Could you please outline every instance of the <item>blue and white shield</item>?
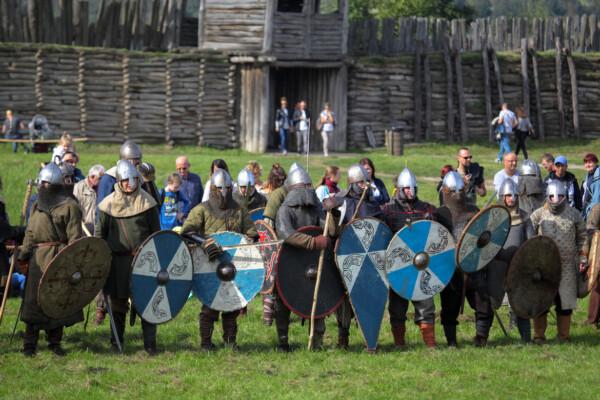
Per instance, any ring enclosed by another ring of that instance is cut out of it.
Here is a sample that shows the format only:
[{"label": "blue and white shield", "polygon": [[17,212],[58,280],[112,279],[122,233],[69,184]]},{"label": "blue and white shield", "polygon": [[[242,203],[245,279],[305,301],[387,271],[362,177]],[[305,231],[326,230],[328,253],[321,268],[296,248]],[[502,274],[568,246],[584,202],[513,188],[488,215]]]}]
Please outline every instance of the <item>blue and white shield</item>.
[{"label": "blue and white shield", "polygon": [[250,210],[250,215],[254,223],[255,222],[259,220],[263,220],[263,216],[265,208],[263,206],[262,208],[258,208],[251,211]]},{"label": "blue and white shield", "polygon": [[[243,247],[225,250],[216,260],[210,261],[198,245],[193,252],[194,275],[193,280],[193,291],[197,298],[205,305],[218,311],[227,312],[238,310],[246,306],[259,292],[263,283],[265,272],[264,259],[258,247]],[[209,236],[222,247],[252,243],[248,238],[240,234],[232,232],[220,232]],[[231,280],[222,280],[217,274],[217,269],[224,263],[232,263],[235,268],[235,277]]]},{"label": "blue and white shield", "polygon": [[403,298],[416,301],[428,299],[441,292],[451,279],[455,269],[455,243],[449,231],[439,223],[432,221],[418,221],[399,230],[389,244],[386,254],[386,261],[387,275],[390,287]]},{"label": "blue and white shield", "polygon": [[132,263],[131,278],[131,290],[133,303],[143,319],[152,324],[161,324],[169,321],[177,315],[186,303],[191,289],[193,272],[192,260],[190,252],[186,244],[178,234],[169,230],[163,230],[153,234],[143,243]]},{"label": "blue and white shield", "polygon": [[456,254],[456,264],[464,273],[474,273],[485,267],[497,254],[502,248],[509,234],[511,222],[509,211],[503,205],[493,205],[483,209],[477,214],[473,218],[465,228],[458,242]]},{"label": "blue and white shield", "polygon": [[349,299],[368,349],[375,350],[388,296],[388,284],[385,269],[385,253],[392,236],[390,229],[383,223],[377,219],[369,217],[354,220],[345,227],[336,245],[336,262],[345,286],[349,295]]}]

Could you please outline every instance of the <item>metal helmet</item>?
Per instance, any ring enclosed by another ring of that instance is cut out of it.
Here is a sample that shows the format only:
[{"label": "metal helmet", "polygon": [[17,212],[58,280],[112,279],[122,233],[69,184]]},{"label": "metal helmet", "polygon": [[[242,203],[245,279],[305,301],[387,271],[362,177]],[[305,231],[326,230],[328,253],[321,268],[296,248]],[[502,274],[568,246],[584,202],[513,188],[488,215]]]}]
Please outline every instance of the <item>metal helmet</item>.
[{"label": "metal helmet", "polygon": [[294,162],[290,167],[288,173],[288,175],[291,175],[293,171],[299,169],[304,171],[305,170],[302,166],[302,165],[297,162]]},{"label": "metal helmet", "polygon": [[308,185],[306,184],[312,185],[312,180],[307,172],[303,169],[296,169],[290,173],[286,181],[286,186],[289,190],[289,188],[295,185],[301,184]]},{"label": "metal helmet", "polygon": [[[566,189],[562,182],[558,180],[552,180],[547,184],[546,191],[546,200],[551,212],[554,212],[559,210],[563,207],[567,200],[567,194]],[[563,199],[559,200],[559,195],[563,195]],[[555,201],[551,201],[551,196],[554,196]]]},{"label": "metal helmet", "polygon": [[369,175],[363,165],[356,163],[350,166],[348,170],[347,177],[347,184],[350,185],[357,182],[364,182],[366,185],[369,181]]},{"label": "metal helmet", "polygon": [[247,187],[249,182],[251,187],[251,188],[255,186],[255,181],[254,176],[251,171],[247,169],[242,169],[238,175],[237,180],[238,187]]},{"label": "metal helmet", "polygon": [[511,196],[514,198],[519,195],[518,191],[518,187],[516,183],[511,179],[507,177],[501,184],[498,190],[498,197],[505,196]]},{"label": "metal helmet", "polygon": [[63,176],[63,178],[68,176],[72,176],[74,175],[74,171],[72,167],[67,163],[62,161],[57,164]]},{"label": "metal helmet", "polygon": [[528,159],[524,160],[519,171],[519,175],[523,175],[539,176],[541,175],[539,166],[538,165],[533,159]]},{"label": "metal helmet", "polygon": [[408,168],[404,168],[398,177],[397,184],[397,189],[396,194],[397,192],[400,199],[406,200],[407,198],[403,190],[405,188],[410,188],[411,197],[416,198],[417,196],[417,190],[418,186],[416,178],[412,172]]},{"label": "metal helmet", "polygon": [[40,172],[38,176],[38,184],[40,184],[44,181],[53,184],[63,184],[63,175],[61,170],[57,164],[53,162],[51,162],[43,168]]},{"label": "metal helmet", "polygon": [[449,191],[454,191],[458,194],[464,185],[463,179],[461,177],[457,172],[453,171],[449,171],[444,177],[442,184],[442,188],[447,188],[451,190]]},{"label": "metal helmet", "polygon": [[135,182],[134,178],[138,178],[139,183],[139,175],[138,171],[131,161],[127,160],[120,160],[117,164],[115,177],[118,184],[122,181],[128,179],[130,187],[135,190],[137,187],[136,180]]},{"label": "metal helmet", "polygon": [[210,185],[216,188],[221,188],[221,196],[226,197],[231,190],[233,183],[231,178],[227,171],[223,169],[219,169],[212,174]]},{"label": "metal helmet", "polygon": [[119,153],[120,160],[142,159],[142,154],[141,150],[137,144],[132,141],[126,141],[122,146]]}]

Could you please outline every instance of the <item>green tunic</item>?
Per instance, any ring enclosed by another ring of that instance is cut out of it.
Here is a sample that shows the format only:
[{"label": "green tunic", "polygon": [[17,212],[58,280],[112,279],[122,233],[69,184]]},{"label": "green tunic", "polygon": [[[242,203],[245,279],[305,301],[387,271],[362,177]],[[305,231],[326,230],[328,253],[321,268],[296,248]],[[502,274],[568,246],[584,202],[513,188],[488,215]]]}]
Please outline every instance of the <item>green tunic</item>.
[{"label": "green tunic", "polygon": [[95,236],[106,240],[112,252],[112,260],[110,273],[103,290],[105,294],[121,299],[128,298],[130,293],[130,280],[131,268],[134,256],[131,252],[136,252],[141,244],[152,234],[161,230],[158,211],[157,207],[152,207],[138,214],[128,217],[114,217],[98,209],[98,221],[95,232]]},{"label": "green tunic", "polygon": [[[73,315],[65,318],[56,319],[46,316],[38,305],[37,290],[43,274],[54,257],[65,245],[46,246],[34,247],[35,244],[54,242],[58,241],[70,244],[82,236],[82,213],[78,205],[73,199],[69,198],[66,202],[50,210],[51,220],[49,215],[37,209],[37,202],[32,207],[28,225],[19,259],[30,262],[23,302],[23,307],[21,319],[26,323],[31,324],[35,330],[48,330],[63,326],[70,326],[84,320],[82,310]],[[51,227],[53,221],[55,230]]]},{"label": "green tunic", "polygon": [[269,218],[275,222],[277,212],[279,208],[285,199],[287,195],[287,189],[283,186],[273,191],[269,196],[269,198],[263,214],[263,218]]},{"label": "green tunic", "polygon": [[195,232],[202,237],[206,237],[214,233],[225,231],[229,231],[244,234],[253,238],[258,236],[251,217],[247,209],[241,207],[234,203],[236,209],[232,209],[227,218],[218,218],[211,214],[211,207],[208,201],[198,205],[191,211],[182,228],[181,233],[191,232]]}]

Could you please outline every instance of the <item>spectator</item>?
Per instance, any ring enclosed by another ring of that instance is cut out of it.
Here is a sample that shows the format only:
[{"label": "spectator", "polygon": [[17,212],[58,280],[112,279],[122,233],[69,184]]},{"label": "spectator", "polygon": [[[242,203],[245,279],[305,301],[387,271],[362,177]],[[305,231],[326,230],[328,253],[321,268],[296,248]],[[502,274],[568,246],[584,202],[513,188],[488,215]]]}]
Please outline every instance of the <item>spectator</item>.
[{"label": "spectator", "polygon": [[508,103],[503,103],[501,111],[499,115],[498,123],[502,124],[505,132],[501,134],[500,141],[500,150],[496,162],[500,164],[504,152],[509,153],[511,152],[509,144],[509,139],[514,127],[516,127],[518,123],[517,119],[515,115],[512,111],[508,109]]},{"label": "spectator", "polygon": [[583,216],[586,221],[592,208],[596,203],[600,202],[600,171],[598,168],[598,159],[596,155],[591,152],[584,157],[584,164],[588,173],[581,186],[581,192],[583,193],[582,202]]},{"label": "spectator", "polygon": [[523,106],[519,106],[515,109],[517,120],[517,125],[515,129],[515,136],[517,143],[515,154],[518,155],[520,150],[522,148],[525,159],[528,159],[527,151],[525,145],[525,141],[527,136],[531,135],[534,131],[533,127],[527,115]]},{"label": "spectator", "polygon": [[324,105],[324,110],[320,113],[321,130],[321,134],[323,142],[323,148],[324,156],[327,157],[328,155],[328,151],[329,139],[332,135],[335,125],[335,117],[334,113],[330,108],[330,104],[326,102]]},{"label": "spectator", "polygon": [[306,108],[306,101],[301,101],[299,105],[299,109],[295,110],[293,117],[294,126],[296,131],[296,137],[297,149],[298,155],[305,154],[309,151],[309,133],[310,129],[311,117],[310,112]]},{"label": "spectator", "polygon": [[565,188],[567,196],[567,202],[574,208],[581,212],[582,210],[582,197],[576,177],[572,173],[567,171],[568,167],[566,156],[558,156],[554,161],[554,171],[550,172],[544,183],[547,185],[553,180],[557,180],[561,182]]},{"label": "spectator", "polygon": [[[458,166],[456,170],[462,178],[466,188],[466,199],[468,204],[476,206],[477,204],[477,195],[482,197],[486,195],[487,192],[484,181],[484,168],[477,163],[472,163],[471,160],[473,156],[472,155],[468,148],[460,148],[457,155]],[[441,183],[437,186],[441,187]]]},{"label": "spectator", "polygon": [[513,153],[507,153],[504,158],[504,168],[495,174],[493,183],[495,191],[497,192],[500,186],[504,181],[506,179],[512,179],[518,186],[518,179],[519,171],[517,168],[517,156]]},{"label": "spectator", "polygon": [[[548,173],[552,172],[554,169],[554,163],[555,157],[551,154],[547,153],[543,155],[541,159],[542,163],[542,167],[548,171]],[[544,178],[544,182],[547,178],[547,176],[545,180]]]},{"label": "spectator", "polygon": [[83,222],[93,235],[96,218],[97,200],[98,185],[106,170],[103,166],[98,164],[90,168],[87,179],[84,179],[75,184],[74,191],[74,195],[77,199],[83,215],[82,218]]},{"label": "spectator", "polygon": [[72,167],[73,171],[74,182],[77,183],[83,181],[85,178],[81,170],[76,167],[79,161],[79,156],[71,150],[67,151],[62,157],[62,161],[68,164]]},{"label": "spectator", "polygon": [[372,162],[369,158],[364,158],[360,160],[360,164],[366,169],[369,174],[373,196],[374,199],[378,202],[381,207],[390,201],[390,197],[382,180],[381,180],[375,176],[375,168]]},{"label": "spectator", "polygon": [[[183,222],[181,221],[184,215],[188,213],[190,204],[190,200],[180,191],[182,184],[182,177],[177,173],[171,173],[167,179],[167,185],[162,190],[158,191],[162,201],[162,206],[160,212],[160,221],[161,229],[166,230],[170,230],[177,226],[181,226]],[[178,204],[183,201],[183,208],[179,209]]]},{"label": "spectator", "polygon": [[443,204],[443,196],[441,190],[443,182],[443,180],[447,173],[451,171],[455,171],[454,167],[451,165],[446,165],[442,167],[441,173],[440,177],[442,178],[438,184],[436,189],[439,195],[439,203],[441,207]]},{"label": "spectator", "polygon": [[[23,136],[20,130],[25,128],[24,124],[17,118],[13,116],[13,112],[10,110],[6,110],[6,118],[3,125],[2,132],[5,136],[6,139],[22,139]],[[13,141],[13,153],[17,153],[18,147],[18,143]],[[25,154],[29,153],[29,149],[25,143],[21,143]]]},{"label": "spectator", "polygon": [[[228,166],[227,165],[225,161],[221,159],[215,159],[211,164],[211,168],[209,178],[202,196],[202,202],[206,201],[209,199],[210,187],[210,179],[215,171],[220,170],[218,169],[223,169],[229,174]],[[233,189],[234,193],[235,191],[235,186]]]},{"label": "spectator", "polygon": [[255,184],[255,188],[260,191],[260,189],[264,184],[264,183],[261,179],[261,177],[263,173],[263,169],[261,165],[257,162],[253,160],[248,163],[248,165],[244,168],[252,172],[254,178]]},{"label": "spectator", "polygon": [[287,145],[289,141],[290,131],[293,125],[293,115],[291,111],[287,108],[287,101],[286,97],[281,97],[281,108],[277,109],[275,118],[276,130],[280,136],[282,153],[285,155],[287,154]]},{"label": "spectator", "polygon": [[268,176],[267,180],[264,184],[259,191],[262,194],[268,199],[271,193],[283,185],[287,176],[285,170],[281,167],[279,163],[273,164]]},{"label": "spectator", "polygon": [[317,184],[316,192],[317,196],[321,202],[326,198],[335,196],[335,194],[341,192],[341,189],[338,185],[340,177],[339,167],[335,166],[328,166],[325,171],[325,174],[321,178]]},{"label": "spectator", "polygon": [[[190,211],[202,201],[204,191],[202,182],[200,176],[194,173],[190,172],[190,167],[191,165],[186,156],[181,156],[176,159],[176,169],[182,180],[182,183],[180,189],[180,193],[183,193],[190,203],[187,211],[181,220],[182,224],[189,214]],[[178,204],[178,209],[181,210],[184,208],[184,204],[181,199]],[[165,188],[168,183],[168,178],[165,182]]]},{"label": "spectator", "polygon": [[61,137],[57,146],[53,150],[52,161],[58,163],[62,160],[62,158],[66,152],[74,150],[72,138],[67,132],[64,132]]}]

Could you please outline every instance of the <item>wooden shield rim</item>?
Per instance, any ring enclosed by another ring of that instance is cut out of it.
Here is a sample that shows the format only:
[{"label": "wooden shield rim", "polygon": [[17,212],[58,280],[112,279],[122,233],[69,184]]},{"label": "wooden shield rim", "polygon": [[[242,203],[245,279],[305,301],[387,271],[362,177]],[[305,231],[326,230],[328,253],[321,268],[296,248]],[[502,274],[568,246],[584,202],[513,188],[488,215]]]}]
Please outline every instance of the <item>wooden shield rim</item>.
[{"label": "wooden shield rim", "polygon": [[[338,260],[337,253],[339,242],[339,238],[341,238],[345,231],[350,228],[353,223],[359,220],[367,219],[376,221],[377,223],[382,224],[389,230],[392,239],[394,235],[389,227],[382,221],[374,217],[367,216],[354,219],[349,222],[345,225],[336,242],[334,253],[334,257],[339,274],[340,272],[340,277],[345,290],[345,297],[347,297],[354,313],[355,317],[354,317],[359,327],[364,343],[368,350],[375,350],[377,346],[370,348],[366,340],[361,323],[357,317],[356,319],[356,311],[353,302],[352,298],[349,294],[348,288],[340,270]],[[387,246],[384,252],[384,254],[387,250]],[[388,283],[388,292],[389,290],[389,281]],[[387,272],[386,274],[386,281],[387,279]],[[384,310],[384,317],[385,315],[385,308]],[[380,328],[380,335],[381,333],[381,326]],[[383,317],[382,320],[383,323]]]},{"label": "wooden shield rim", "polygon": [[[547,310],[544,310],[537,315],[533,316],[525,316],[512,306],[510,284],[508,277],[513,267],[513,262],[511,261],[508,268],[506,278],[505,280],[506,292],[511,308],[515,313],[518,317],[525,319],[530,319],[538,316],[543,314]],[[519,248],[513,257],[513,261],[521,252],[524,252],[525,245],[530,241],[539,240],[543,238],[553,243],[558,250],[559,248],[555,241],[551,237],[543,235],[536,235],[524,242]],[[552,298],[555,298],[558,292],[560,284],[553,293]],[[549,305],[548,310],[552,305],[552,301]]]},{"label": "wooden shield rim", "polygon": [[[278,252],[276,263],[276,274],[275,285],[277,285],[277,289],[280,297],[288,309],[300,316],[304,318],[311,318],[311,316],[300,313],[291,307],[285,298],[282,294],[279,286],[279,282],[277,278],[278,275],[279,263],[281,252]],[[325,314],[315,315],[315,319],[319,319],[324,318],[332,313],[341,305],[343,301],[346,297],[346,291],[339,302],[333,307],[334,308]],[[304,226],[296,231],[301,232],[311,229],[315,229],[323,233],[323,228],[316,226]]]},{"label": "wooden shield rim", "polygon": [[[255,228],[257,223],[265,226],[269,232],[273,235],[276,241],[277,240],[277,236],[274,229],[267,223],[263,220],[258,220],[254,222]],[[275,285],[275,281],[274,281],[272,286],[267,290],[263,291],[261,289],[260,294],[264,295],[272,293],[273,289]],[[277,256],[276,256],[274,261],[276,264],[278,256],[280,248],[281,248],[280,244],[276,244],[276,252]],[[265,268],[266,266],[266,262],[267,262],[266,258],[264,254],[262,254],[265,259]],[[265,271],[265,280],[267,279],[266,270]],[[273,270],[274,266],[272,266],[271,269],[273,273]]]},{"label": "wooden shield rim", "polygon": [[[146,238],[138,248],[131,264],[129,278],[129,287],[130,297],[132,304],[136,309],[141,319],[143,319],[141,315],[143,310],[140,311],[135,304],[132,294],[133,292],[131,287],[133,271],[141,249],[151,240],[155,237],[165,233],[176,235],[185,245],[190,257],[190,261],[192,261],[192,254],[184,240],[180,235],[175,232],[171,230],[161,230],[152,234]],[[144,320],[146,323],[157,326],[163,324],[167,323],[171,321],[177,317],[183,308],[183,306],[179,311],[168,320],[163,322],[155,323]],[[193,261],[192,264],[192,279],[190,279],[190,291],[192,290],[193,276]],[[189,297],[189,291],[188,294]]]},{"label": "wooden shield rim", "polygon": [[596,231],[593,236],[590,247],[589,269],[588,294],[593,288],[597,280],[600,267],[600,231]]},{"label": "wooden shield rim", "polygon": [[[485,268],[485,266],[481,268],[476,271],[470,272],[465,272],[461,267],[459,261],[459,256],[461,245],[465,236],[467,231],[478,218],[483,214],[489,210],[496,208],[501,208],[505,210],[509,218],[509,227],[510,225],[510,213],[508,209],[504,206],[499,204],[493,204],[481,210],[474,216],[473,216],[469,222],[463,230],[459,239],[456,246],[455,262],[458,269],[462,272],[467,274],[471,274]],[[509,235],[507,234],[500,248],[504,248],[503,247]]]},{"label": "wooden shield rim", "polygon": [[[61,254],[64,250],[77,243],[83,240],[89,241],[91,239],[95,241],[99,241],[106,245],[107,251],[109,255],[107,273],[105,277],[102,285],[100,285],[100,289],[102,289],[107,279],[110,274],[110,270],[112,262],[112,255],[109,248],[107,243],[103,239],[93,236],[87,236],[85,237],[79,238],[66,246],[57,253],[52,259],[46,268],[40,279],[37,289],[37,294],[36,299],[37,303],[44,314],[51,318],[58,319],[67,317],[69,316],[53,317],[48,315],[44,309],[40,300],[40,293],[44,279],[47,275],[49,268],[52,264]],[[92,297],[86,304],[91,302],[94,297]],[[85,303],[84,305],[81,309],[85,308]]]}]

